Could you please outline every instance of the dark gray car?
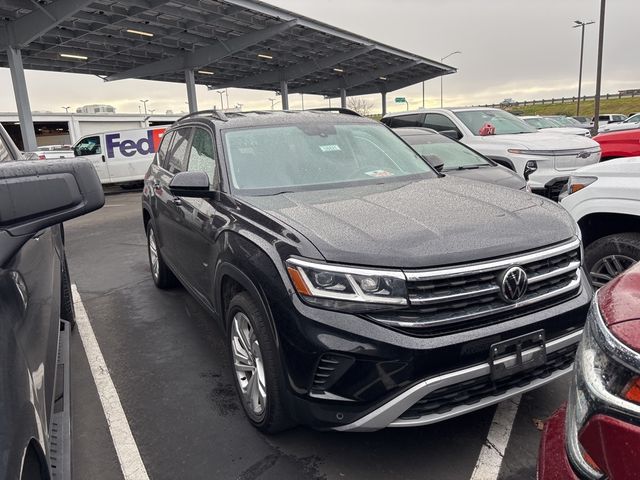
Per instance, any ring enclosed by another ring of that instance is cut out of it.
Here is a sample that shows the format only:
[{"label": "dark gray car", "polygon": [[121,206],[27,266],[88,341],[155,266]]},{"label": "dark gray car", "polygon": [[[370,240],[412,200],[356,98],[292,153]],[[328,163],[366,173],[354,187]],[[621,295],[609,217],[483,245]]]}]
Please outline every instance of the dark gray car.
[{"label": "dark gray car", "polygon": [[400,136],[431,163],[444,173],[521,190],[527,190],[527,184],[523,177],[513,171],[498,164],[474,150],[459,142],[428,128],[407,128],[394,128],[394,132]]},{"label": "dark gray car", "polygon": [[50,479],[55,469],[57,479],[70,478],[69,445],[68,340],[74,317],[71,284],[65,256],[62,222],[99,208],[104,204],[104,197],[100,182],[91,163],[86,160],[24,161],[5,131],[0,127],[0,479]]}]

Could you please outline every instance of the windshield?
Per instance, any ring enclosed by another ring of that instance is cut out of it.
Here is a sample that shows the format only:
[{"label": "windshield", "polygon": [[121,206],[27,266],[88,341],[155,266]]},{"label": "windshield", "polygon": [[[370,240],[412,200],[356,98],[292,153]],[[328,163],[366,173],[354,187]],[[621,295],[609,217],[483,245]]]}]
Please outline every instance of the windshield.
[{"label": "windshield", "polygon": [[487,166],[492,166],[486,159],[467,147],[457,142],[442,135],[436,134],[421,134],[415,135],[403,136],[404,140],[422,155],[426,155],[435,160],[441,160],[444,164],[443,171]]},{"label": "windshield", "polygon": [[559,116],[556,116],[552,117],[544,117],[556,122],[562,126],[567,127],[581,127],[581,124],[573,118],[569,117]]},{"label": "windshield", "polygon": [[549,118],[541,117],[532,117],[522,119],[528,124],[538,129],[549,128],[557,128],[563,126],[555,121]]},{"label": "windshield", "polygon": [[624,120],[624,123],[640,123],[640,114],[636,114]]},{"label": "windshield", "polygon": [[293,125],[231,130],[224,132],[224,143],[233,188],[256,194],[275,194],[283,191],[304,190],[325,186],[340,184],[350,186],[362,183],[384,183],[391,180],[416,175],[435,177],[435,173],[423,159],[384,126],[380,124],[345,124],[314,123]]},{"label": "windshield", "polygon": [[526,124],[524,121],[509,113],[501,110],[470,110],[468,111],[454,111],[455,114],[475,136],[480,136],[480,130],[487,124],[492,125],[495,129],[495,135],[529,133],[533,133],[537,130]]}]

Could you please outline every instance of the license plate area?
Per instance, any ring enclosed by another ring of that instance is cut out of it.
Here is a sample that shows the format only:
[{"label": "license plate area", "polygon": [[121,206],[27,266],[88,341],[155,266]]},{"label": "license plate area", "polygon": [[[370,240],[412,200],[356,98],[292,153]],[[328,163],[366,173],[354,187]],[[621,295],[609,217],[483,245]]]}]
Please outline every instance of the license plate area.
[{"label": "license plate area", "polygon": [[512,375],[522,371],[538,367],[546,363],[545,330],[539,330],[534,332],[500,342],[491,345],[490,350],[490,367],[492,380],[495,381]]}]

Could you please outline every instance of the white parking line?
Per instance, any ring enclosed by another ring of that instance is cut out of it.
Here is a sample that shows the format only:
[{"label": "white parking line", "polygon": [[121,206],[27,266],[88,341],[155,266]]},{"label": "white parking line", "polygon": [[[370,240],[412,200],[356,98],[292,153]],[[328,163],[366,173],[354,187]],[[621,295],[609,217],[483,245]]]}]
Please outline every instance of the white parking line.
[{"label": "white parking line", "polygon": [[513,425],[519,406],[521,395],[516,396],[499,404],[495,412],[489,432],[483,445],[470,480],[496,480],[498,477]]},{"label": "white parking line", "polygon": [[75,284],[72,289],[75,302],[76,323],[84,347],[110,432],[124,478],[128,480],[150,480],[142,460],[124,411],[88,317]]}]

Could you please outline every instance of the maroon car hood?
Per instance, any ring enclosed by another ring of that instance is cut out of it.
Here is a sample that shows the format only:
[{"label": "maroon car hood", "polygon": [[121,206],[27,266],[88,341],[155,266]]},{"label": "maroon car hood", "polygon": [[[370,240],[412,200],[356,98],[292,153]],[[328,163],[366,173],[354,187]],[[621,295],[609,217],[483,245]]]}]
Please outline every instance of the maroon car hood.
[{"label": "maroon car hood", "polygon": [[640,352],[640,263],[599,290],[599,305],[605,322],[616,337],[635,351]]}]

